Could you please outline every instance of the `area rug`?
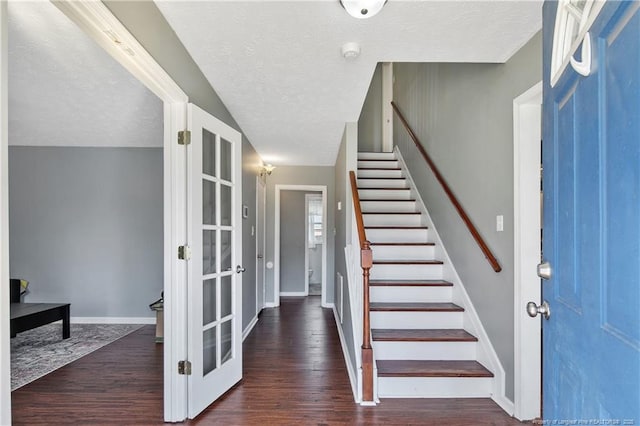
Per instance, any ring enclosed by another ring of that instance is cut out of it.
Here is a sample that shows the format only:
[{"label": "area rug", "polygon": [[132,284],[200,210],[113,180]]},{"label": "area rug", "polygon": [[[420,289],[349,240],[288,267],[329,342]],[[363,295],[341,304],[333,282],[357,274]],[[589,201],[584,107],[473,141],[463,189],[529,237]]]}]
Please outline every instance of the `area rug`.
[{"label": "area rug", "polygon": [[143,326],[139,324],[71,324],[71,338],[62,340],[62,323],[54,323],[21,333],[11,340],[11,387],[12,391],[92,352],[131,333]]}]

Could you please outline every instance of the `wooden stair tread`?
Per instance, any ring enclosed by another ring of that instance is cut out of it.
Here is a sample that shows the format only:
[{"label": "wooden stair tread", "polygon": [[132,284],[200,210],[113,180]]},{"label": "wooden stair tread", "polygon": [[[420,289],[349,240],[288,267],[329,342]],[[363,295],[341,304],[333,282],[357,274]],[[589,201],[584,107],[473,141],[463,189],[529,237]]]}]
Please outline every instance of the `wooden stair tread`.
[{"label": "wooden stair tread", "polygon": [[[406,178],[404,177],[359,177],[356,179],[361,180],[406,180]],[[394,169],[390,169],[388,170],[392,170]],[[369,169],[372,170],[374,169]]]},{"label": "wooden stair tread", "polygon": [[412,312],[461,312],[465,309],[453,303],[416,302],[372,302],[370,305],[370,311],[391,312],[395,311]]},{"label": "wooden stair tread", "polygon": [[431,242],[370,242],[370,245],[374,246],[435,246],[435,243]]},{"label": "wooden stair tread", "polygon": [[434,286],[449,287],[453,286],[453,283],[447,281],[441,280],[371,280],[369,285],[372,286]]},{"label": "wooden stair tread", "polygon": [[[410,188],[402,187],[359,187],[356,189],[361,190],[397,190],[395,191],[402,190],[410,190]],[[405,200],[401,200],[399,201],[403,201]]]},{"label": "wooden stair tread", "polygon": [[428,227],[426,226],[395,226],[391,225],[377,226],[366,226],[365,224],[365,229],[428,229]]},{"label": "wooden stair tread", "polygon": [[478,339],[463,329],[371,329],[373,341],[406,342],[477,342]]},{"label": "wooden stair tread", "polygon": [[444,261],[436,260],[403,260],[405,259],[399,260],[378,260],[374,259],[372,264],[385,265],[442,265]]},{"label": "wooden stair tread", "polygon": [[374,199],[366,199],[360,198],[361,203],[362,202],[395,202],[414,202],[417,200],[415,199],[382,199],[378,198]]},{"label": "wooden stair tread", "polygon": [[458,360],[450,360],[446,361],[436,360],[377,360],[378,377],[493,377],[493,373],[488,370],[481,364],[476,361]]},{"label": "wooden stair tread", "polygon": [[362,212],[363,215],[421,215],[421,212],[405,212],[400,211],[396,212]]}]

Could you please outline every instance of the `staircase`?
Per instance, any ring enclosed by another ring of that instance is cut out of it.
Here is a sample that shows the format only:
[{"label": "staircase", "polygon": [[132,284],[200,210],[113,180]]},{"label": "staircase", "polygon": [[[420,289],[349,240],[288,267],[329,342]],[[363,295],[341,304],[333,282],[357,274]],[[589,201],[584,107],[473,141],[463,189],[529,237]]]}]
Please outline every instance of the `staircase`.
[{"label": "staircase", "polygon": [[431,238],[419,205],[394,153],[358,153],[358,187],[367,238],[371,243],[373,258],[370,286],[371,337],[377,368],[378,397],[489,397],[492,392],[493,373],[477,361],[478,339],[463,328],[465,308],[453,302],[453,284],[443,279],[445,264],[436,257],[438,250]]}]

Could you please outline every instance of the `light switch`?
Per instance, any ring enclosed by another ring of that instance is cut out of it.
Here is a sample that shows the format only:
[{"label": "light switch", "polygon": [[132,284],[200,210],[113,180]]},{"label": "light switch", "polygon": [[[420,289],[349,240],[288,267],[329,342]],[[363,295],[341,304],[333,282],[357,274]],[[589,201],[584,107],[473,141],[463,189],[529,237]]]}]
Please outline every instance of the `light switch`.
[{"label": "light switch", "polygon": [[338,201],[337,205],[337,209],[338,211],[342,210],[342,205],[341,201]]},{"label": "light switch", "polygon": [[496,218],[496,229],[498,232],[502,232],[504,229],[504,222],[503,215],[497,215]]}]

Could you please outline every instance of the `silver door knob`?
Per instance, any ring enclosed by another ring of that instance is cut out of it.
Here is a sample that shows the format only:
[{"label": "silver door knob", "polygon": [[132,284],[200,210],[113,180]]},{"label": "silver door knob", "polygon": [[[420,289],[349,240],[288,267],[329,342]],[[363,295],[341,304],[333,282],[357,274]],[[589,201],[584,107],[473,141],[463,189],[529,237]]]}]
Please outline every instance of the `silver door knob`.
[{"label": "silver door knob", "polygon": [[547,263],[546,261],[537,265],[537,275],[541,278],[545,280],[547,280],[551,279],[552,275],[552,268],[548,261]]},{"label": "silver door knob", "polygon": [[246,269],[243,267],[239,265],[237,265],[236,270],[237,273],[240,273],[245,272]]},{"label": "silver door knob", "polygon": [[263,255],[262,254],[258,254],[257,257],[258,259],[262,259],[263,257]]},{"label": "silver door knob", "polygon": [[529,302],[526,307],[528,315],[531,317],[535,317],[539,314],[542,314],[544,318],[548,320],[551,314],[549,304],[545,299],[539,307],[535,302]]}]

